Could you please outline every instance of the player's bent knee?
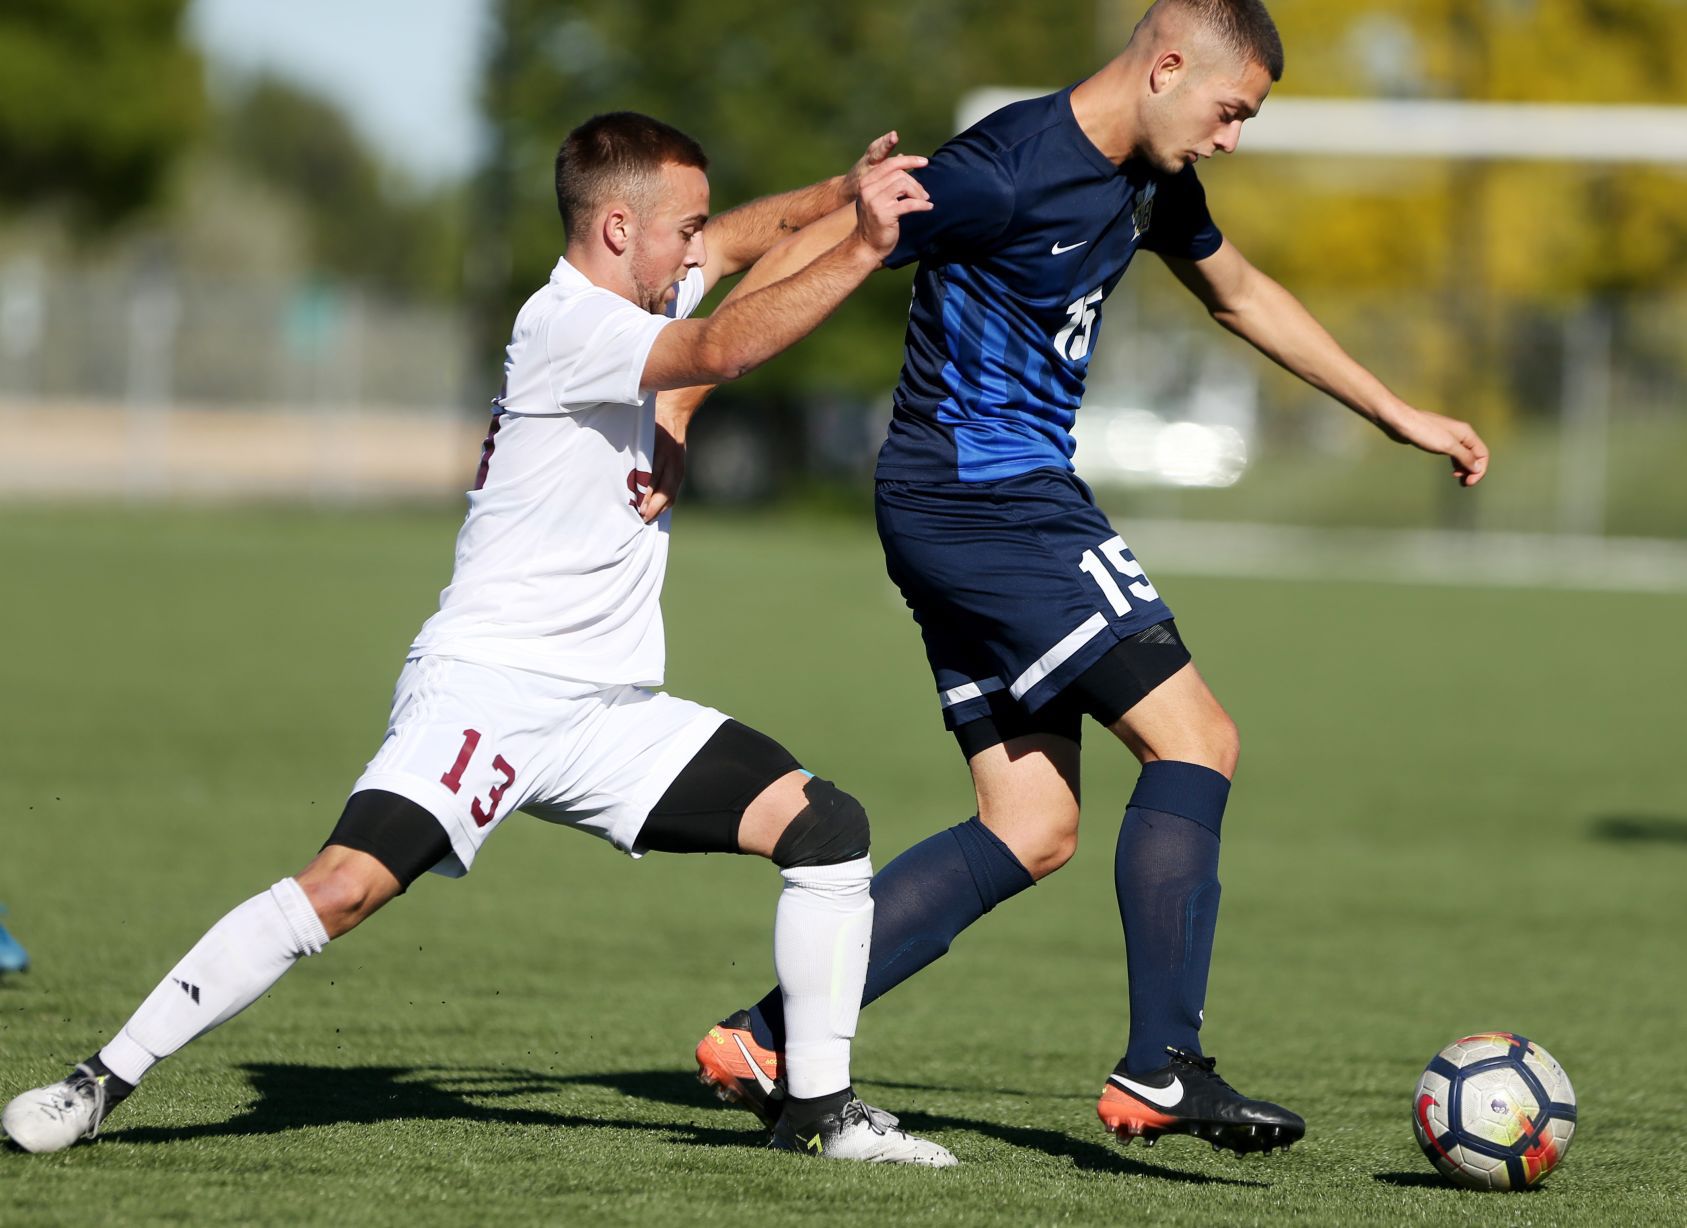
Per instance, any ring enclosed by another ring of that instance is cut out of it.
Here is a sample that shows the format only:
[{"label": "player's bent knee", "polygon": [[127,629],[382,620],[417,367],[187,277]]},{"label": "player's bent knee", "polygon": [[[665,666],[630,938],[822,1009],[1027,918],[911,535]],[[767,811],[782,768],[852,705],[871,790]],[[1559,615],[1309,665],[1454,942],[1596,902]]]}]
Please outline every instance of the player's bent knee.
[{"label": "player's bent knee", "polygon": [[1063,867],[1075,854],[1078,843],[1080,813],[1076,804],[1061,806],[1047,799],[1041,804],[1022,804],[1009,806],[981,807],[981,820],[1005,845],[1033,880],[1040,880]]},{"label": "player's bent knee", "polygon": [[1239,729],[1232,718],[1220,707],[1215,719],[1211,722],[1208,733],[1210,743],[1209,756],[1215,761],[1209,765],[1227,777],[1233,777],[1239,762],[1240,748]]},{"label": "player's bent knee", "polygon": [[1045,877],[1066,865],[1075,855],[1078,845],[1078,838],[1076,830],[1054,838],[1047,847],[1041,860],[1041,874],[1037,877]]},{"label": "player's bent knee", "polygon": [[296,880],[331,938],[337,938],[362,922],[399,893],[399,883],[390,872],[370,855],[330,844]]},{"label": "player's bent knee", "polygon": [[866,811],[855,798],[828,781],[814,776],[803,788],[807,804],[790,821],[774,845],[770,859],[782,869],[841,864],[867,856],[870,848],[870,826]]},{"label": "player's bent knee", "polygon": [[1078,842],[1076,829],[1045,834],[1033,847],[1014,850],[1016,856],[1034,880],[1040,880],[1052,874],[1067,864],[1075,854]]}]

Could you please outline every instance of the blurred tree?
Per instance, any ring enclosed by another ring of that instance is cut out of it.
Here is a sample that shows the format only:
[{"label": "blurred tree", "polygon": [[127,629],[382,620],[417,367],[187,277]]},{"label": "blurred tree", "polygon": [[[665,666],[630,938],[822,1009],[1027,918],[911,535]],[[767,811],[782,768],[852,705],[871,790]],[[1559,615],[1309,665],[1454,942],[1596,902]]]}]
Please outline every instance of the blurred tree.
[{"label": "blurred tree", "polygon": [[[1440,287],[1440,308],[1414,320],[1402,313],[1394,371],[1405,391],[1500,428],[1515,414],[1559,409],[1540,396],[1542,363],[1556,371],[1556,357],[1539,344],[1507,347],[1518,331],[1537,333],[1597,298],[1621,313],[1624,299],[1687,288],[1687,212],[1680,208],[1687,173],[1677,169],[1542,162],[1451,163],[1434,160],[1385,161],[1387,134],[1379,133],[1377,159],[1245,158],[1205,174],[1215,209],[1232,237],[1259,263],[1312,298],[1405,294]],[[1289,52],[1283,93],[1298,96],[1414,96],[1496,101],[1680,105],[1687,96],[1687,12],[1679,0],[1276,0],[1272,4]],[[1538,359],[1508,370],[1499,355],[1508,349]]]},{"label": "blurred tree", "polygon": [[461,282],[460,191],[454,185],[422,191],[399,184],[335,106],[287,82],[262,78],[252,84],[216,117],[212,143],[216,157],[293,206],[305,221],[310,259],[319,273],[350,280],[396,295],[442,297],[457,294]]},{"label": "blurred tree", "polygon": [[[507,255],[487,258],[487,346],[501,345],[516,307],[544,278],[564,246],[551,183],[555,150],[569,129],[597,111],[642,110],[679,125],[707,149],[715,210],[838,173],[881,131],[897,128],[906,150],[928,152],[952,133],[956,101],[965,90],[987,83],[1063,83],[1077,79],[1097,63],[1091,7],[1081,6],[1079,21],[1052,21],[1042,5],[1005,6],[988,0],[860,0],[844,5],[793,5],[780,0],[583,0],[560,5],[548,0],[501,0],[502,41],[489,74],[489,109],[498,139],[477,219],[508,230]],[[899,366],[909,274],[877,276],[817,335],[746,381],[746,388],[770,395],[797,389],[877,395],[893,383]]]},{"label": "blurred tree", "polygon": [[173,159],[193,138],[204,110],[200,61],[178,36],[184,0],[9,0],[0,9],[0,204],[17,208],[39,202],[65,203],[77,217],[100,225],[148,204],[157,194]]},{"label": "blurred tree", "polygon": [[[861,0],[844,6],[792,5],[774,0],[500,0],[502,40],[489,75],[489,108],[498,140],[476,216],[489,234],[480,262],[486,350],[493,354],[519,301],[542,279],[564,243],[551,191],[551,158],[566,129],[596,111],[633,107],[678,122],[710,150],[716,209],[836,171],[879,129],[898,126],[909,150],[929,150],[951,134],[956,100],[977,85],[1053,88],[1086,75],[1120,46],[1148,0],[1100,0],[1056,21],[1046,7],[979,0]],[[1269,157],[1213,165],[1203,171],[1219,221],[1253,259],[1312,300],[1392,314],[1391,295],[1417,293],[1440,304],[1399,329],[1398,354],[1366,354],[1426,403],[1445,403],[1450,389],[1469,390],[1451,409],[1491,420],[1519,400],[1516,374],[1491,361],[1491,340],[1513,324],[1520,300],[1532,312],[1570,308],[1590,294],[1657,290],[1687,283],[1687,214],[1679,208],[1684,176],[1672,171],[1513,163],[1454,166],[1443,162]],[[1530,101],[1678,102],[1687,97],[1687,24],[1678,0],[1271,0],[1289,52],[1282,93],[1300,96],[1417,96]],[[897,374],[907,277],[881,274],[810,340],[747,382],[760,390],[882,393]],[[1164,289],[1151,272],[1127,282],[1128,292]]]},{"label": "blurred tree", "polygon": [[[1296,284],[1336,281],[1356,290],[1422,285],[1427,272],[1447,267],[1460,226],[1480,232],[1485,281],[1500,295],[1564,301],[1601,291],[1673,288],[1687,284],[1687,212],[1678,207],[1687,178],[1678,170],[1541,163],[1490,163],[1476,200],[1448,187],[1459,170],[1431,160],[1400,163],[1354,158],[1344,164],[1277,158],[1240,163],[1210,175],[1222,194],[1238,201],[1232,226]],[[1272,5],[1289,51],[1283,93],[1319,97],[1395,95],[1498,101],[1680,105],[1687,97],[1687,8],[1678,0],[1366,0],[1277,0]],[[1244,202],[1263,197],[1286,206],[1251,210]]]}]

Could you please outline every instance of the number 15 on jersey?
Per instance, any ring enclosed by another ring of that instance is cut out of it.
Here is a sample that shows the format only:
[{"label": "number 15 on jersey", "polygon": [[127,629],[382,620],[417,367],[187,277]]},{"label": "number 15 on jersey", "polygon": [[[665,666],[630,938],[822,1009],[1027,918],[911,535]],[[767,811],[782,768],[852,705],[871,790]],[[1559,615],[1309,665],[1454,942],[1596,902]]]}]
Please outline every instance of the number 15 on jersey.
[{"label": "number 15 on jersey", "polygon": [[1067,324],[1056,336],[1054,344],[1058,353],[1074,362],[1082,360],[1089,354],[1093,329],[1098,313],[1097,307],[1104,296],[1104,289],[1097,289],[1073,303],[1066,309],[1070,318]]},{"label": "number 15 on jersey", "polygon": [[1108,601],[1116,615],[1122,616],[1130,612],[1132,604],[1114,574],[1129,581],[1128,592],[1145,603],[1159,600],[1158,592],[1148,580],[1141,565],[1128,555],[1128,548],[1122,537],[1117,536],[1099,547],[1099,552],[1094,549],[1084,551],[1079,568],[1092,578]]}]

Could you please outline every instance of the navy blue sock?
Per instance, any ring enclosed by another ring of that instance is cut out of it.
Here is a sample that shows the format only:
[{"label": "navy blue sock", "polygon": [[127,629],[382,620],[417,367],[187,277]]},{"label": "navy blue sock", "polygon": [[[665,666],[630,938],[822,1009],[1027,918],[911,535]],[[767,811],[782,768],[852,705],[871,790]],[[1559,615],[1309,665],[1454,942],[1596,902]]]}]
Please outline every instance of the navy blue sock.
[{"label": "navy blue sock", "polygon": [[[916,844],[883,867],[873,878],[874,915],[863,1006],[873,1001],[944,954],[959,933],[998,904],[1032,885],[1034,881],[1007,846],[975,817]],[[773,1049],[783,1048],[784,1024],[780,991],[777,986],[751,1010],[752,1031],[759,1045]]]},{"label": "navy blue sock", "polygon": [[1220,826],[1231,783],[1221,773],[1196,764],[1156,760],[1145,765],[1126,810],[1116,850],[1115,881],[1127,950],[1130,1022],[1125,1067],[1130,1074],[1146,1074],[1165,1066],[1167,1046],[1200,1053],[1199,1036],[1220,898],[1217,874]]}]

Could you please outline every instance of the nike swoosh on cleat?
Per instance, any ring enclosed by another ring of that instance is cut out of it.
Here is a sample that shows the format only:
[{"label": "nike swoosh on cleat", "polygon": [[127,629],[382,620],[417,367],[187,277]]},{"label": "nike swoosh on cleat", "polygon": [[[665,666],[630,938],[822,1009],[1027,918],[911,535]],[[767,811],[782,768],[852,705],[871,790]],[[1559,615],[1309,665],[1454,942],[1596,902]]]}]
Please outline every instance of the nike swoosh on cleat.
[{"label": "nike swoosh on cleat", "polygon": [[1115,1074],[1110,1076],[1111,1080],[1127,1091],[1161,1108],[1172,1108],[1179,1104],[1184,1097],[1184,1088],[1180,1079],[1174,1075],[1169,1085],[1162,1088],[1154,1088]]},{"label": "nike swoosh on cleat", "polygon": [[1081,247],[1087,245],[1088,240],[1064,246],[1057,241],[1053,246],[1051,250],[1051,255],[1057,256]]},{"label": "nike swoosh on cleat", "polygon": [[771,1097],[778,1095],[776,1083],[768,1077],[751,1054],[740,1035],[733,1034],[732,1038],[753,1074],[758,1084],[764,1093]]}]

